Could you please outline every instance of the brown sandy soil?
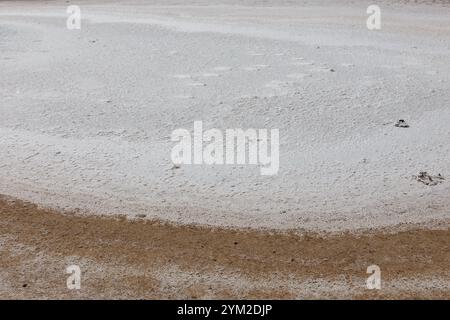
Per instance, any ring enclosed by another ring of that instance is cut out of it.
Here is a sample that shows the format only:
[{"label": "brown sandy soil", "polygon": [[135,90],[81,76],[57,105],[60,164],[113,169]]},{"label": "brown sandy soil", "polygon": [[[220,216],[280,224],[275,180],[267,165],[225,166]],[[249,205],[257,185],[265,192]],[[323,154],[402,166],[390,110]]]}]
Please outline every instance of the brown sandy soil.
[{"label": "brown sandy soil", "polygon": [[[181,226],[145,221],[63,214],[38,207],[32,204],[0,197],[0,299],[89,298],[185,298],[189,299],[204,298],[359,298],[368,299],[391,298],[450,298],[449,282],[450,234],[447,227],[440,230],[414,230],[331,235],[280,233],[266,231],[213,229],[204,227]],[[381,268],[382,290],[368,290],[365,284],[367,266],[377,264]],[[68,290],[66,284],[66,267],[72,264],[79,265],[82,271],[81,290]]]}]

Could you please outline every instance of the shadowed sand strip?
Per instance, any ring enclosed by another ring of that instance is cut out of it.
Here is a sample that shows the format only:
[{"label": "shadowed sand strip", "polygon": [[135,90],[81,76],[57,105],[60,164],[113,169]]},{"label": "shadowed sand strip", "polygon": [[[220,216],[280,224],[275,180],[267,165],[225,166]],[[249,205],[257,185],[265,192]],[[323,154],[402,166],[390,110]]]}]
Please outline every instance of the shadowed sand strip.
[{"label": "shadowed sand strip", "polygon": [[[449,282],[450,235],[448,230],[411,230],[394,233],[348,234],[322,236],[311,234],[297,234],[250,230],[232,230],[190,226],[178,226],[145,221],[64,214],[40,208],[32,204],[0,197],[0,298],[256,298],[450,298]],[[80,265],[82,272],[82,290],[67,290],[65,268],[71,264]],[[373,264],[379,265],[382,272],[382,290],[366,290],[366,267]]]}]

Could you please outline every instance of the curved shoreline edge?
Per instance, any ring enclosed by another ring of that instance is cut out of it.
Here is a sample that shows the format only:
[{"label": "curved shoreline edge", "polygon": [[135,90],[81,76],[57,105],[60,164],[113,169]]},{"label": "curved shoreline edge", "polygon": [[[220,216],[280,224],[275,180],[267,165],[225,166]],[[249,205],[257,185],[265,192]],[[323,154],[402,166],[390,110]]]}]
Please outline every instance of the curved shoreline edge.
[{"label": "curved shoreline edge", "polygon": [[[244,298],[251,299],[305,299],[320,298],[329,299],[352,298],[363,299],[450,298],[450,278],[449,229],[432,230],[425,228],[384,232],[379,231],[357,234],[346,233],[324,236],[312,233],[298,234],[272,232],[261,230],[239,230],[176,225],[121,217],[105,217],[62,214],[53,210],[40,208],[34,204],[0,196],[0,296],[4,299],[20,298],[29,299],[117,298],[172,299]],[[82,272],[82,286],[80,290],[67,290],[65,267],[73,264],[79,265]],[[382,290],[370,290],[366,289],[367,267],[374,264],[381,268]]]}]

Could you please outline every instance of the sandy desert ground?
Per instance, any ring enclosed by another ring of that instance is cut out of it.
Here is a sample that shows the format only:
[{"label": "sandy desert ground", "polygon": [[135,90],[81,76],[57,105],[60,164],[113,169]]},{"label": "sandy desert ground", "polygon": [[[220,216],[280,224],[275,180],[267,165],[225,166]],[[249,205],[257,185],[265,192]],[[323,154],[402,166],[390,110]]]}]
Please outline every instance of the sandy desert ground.
[{"label": "sandy desert ground", "polygon": [[[252,0],[144,1],[65,1],[0,1],[0,246],[0,298],[444,298],[450,298],[450,124],[450,1]],[[193,122],[201,120],[205,128],[272,128],[280,130],[280,165],[278,175],[262,176],[257,165],[172,165],[170,133],[179,128],[193,129]],[[82,290],[67,291],[65,268],[69,264],[79,264],[84,272]],[[366,268],[373,263],[381,267],[383,288],[375,291],[365,288]],[[371,4],[381,6],[381,30],[366,29],[367,7]],[[66,24],[68,5],[81,6],[81,30],[68,30]],[[425,171],[437,178],[427,185],[416,176]],[[394,126],[399,119],[405,119],[408,129]]]}]

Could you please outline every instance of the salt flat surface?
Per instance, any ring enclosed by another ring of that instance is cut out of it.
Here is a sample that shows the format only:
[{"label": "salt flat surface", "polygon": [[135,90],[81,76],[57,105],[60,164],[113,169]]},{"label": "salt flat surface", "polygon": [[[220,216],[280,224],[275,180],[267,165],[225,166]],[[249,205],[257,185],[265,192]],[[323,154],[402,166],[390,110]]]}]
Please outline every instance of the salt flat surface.
[{"label": "salt flat surface", "polygon": [[[133,2],[79,1],[83,17],[81,30],[66,30],[66,2],[0,2],[0,193],[59,208],[97,214],[141,214],[183,223],[197,223],[224,226],[343,230],[389,226],[401,223],[430,223],[450,219],[450,8],[438,1],[424,1],[416,6],[382,1],[382,30],[370,31],[365,26],[367,4],[338,1],[323,1],[316,5],[273,0],[263,7],[248,1],[226,5],[220,1],[164,6],[164,2]],[[276,176],[261,176],[257,166],[185,165],[174,170],[170,155],[174,143],[170,141],[171,132],[178,128],[192,129],[195,120],[203,121],[204,128],[276,128],[280,130],[280,171]],[[421,171],[442,175],[447,179],[435,186],[425,186],[412,177]],[[400,119],[406,119],[410,128],[398,128],[393,125]]]}]

